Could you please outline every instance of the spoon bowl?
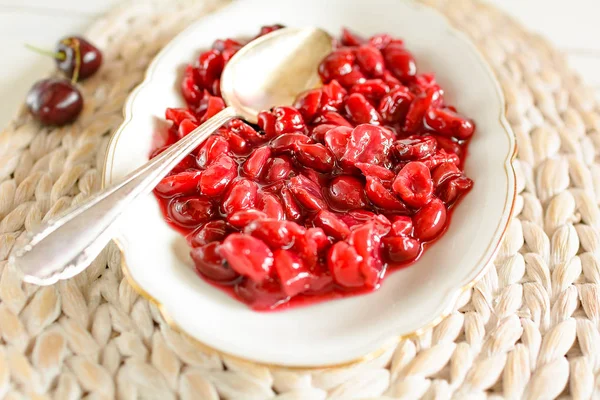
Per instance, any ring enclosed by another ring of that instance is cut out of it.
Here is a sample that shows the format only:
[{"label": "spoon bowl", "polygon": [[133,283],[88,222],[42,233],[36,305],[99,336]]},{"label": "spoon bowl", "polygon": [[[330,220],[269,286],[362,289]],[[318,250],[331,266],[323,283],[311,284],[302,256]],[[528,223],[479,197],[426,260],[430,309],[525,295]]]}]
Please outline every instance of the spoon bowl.
[{"label": "spoon bowl", "polygon": [[227,104],[235,109],[242,118],[251,123],[256,123],[258,113],[263,110],[267,110],[274,106],[291,105],[298,94],[320,84],[316,66],[332,51],[332,38],[326,31],[316,28],[283,28],[255,40],[237,52],[231,59],[223,72],[221,80],[221,93]]},{"label": "spoon bowl", "polygon": [[215,115],[160,154],[120,180],[64,214],[43,224],[37,231],[27,235],[22,245],[12,253],[9,262],[22,272],[24,281],[40,285],[50,285],[61,279],[68,279],[86,269],[113,236],[119,217],[139,199],[147,194],[183,159],[219,128],[233,118],[241,117],[255,124],[259,112],[277,105],[290,105],[298,94],[315,86],[319,81],[317,65],[332,49],[332,39],[325,31],[314,28],[284,28],[252,41],[239,51],[228,63],[221,79],[222,92],[228,107]]}]

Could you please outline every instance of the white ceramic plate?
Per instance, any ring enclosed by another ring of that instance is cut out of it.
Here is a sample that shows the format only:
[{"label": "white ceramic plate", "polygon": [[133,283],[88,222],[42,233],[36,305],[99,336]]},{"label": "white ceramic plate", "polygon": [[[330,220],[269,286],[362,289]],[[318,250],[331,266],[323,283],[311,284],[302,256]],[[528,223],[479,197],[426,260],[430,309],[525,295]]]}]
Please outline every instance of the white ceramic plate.
[{"label": "white ceramic plate", "polygon": [[465,36],[451,28],[445,19],[434,11],[410,1],[365,0],[243,0],[202,19],[175,38],[154,60],[143,83],[130,97],[125,109],[126,120],[109,145],[104,182],[111,184],[148,160],[154,133],[161,127],[165,108],[184,105],[177,88],[182,69],[217,38],[252,36],[261,25],[280,23],[290,26],[318,26],[337,34],[344,25],[364,35],[386,32],[404,39],[416,58],[420,72],[435,72],[450,102],[476,121],[478,130],[471,144],[465,170],[475,183],[474,188],[455,211],[448,232],[413,266],[390,274],[379,290],[371,294],[278,312],[257,313],[200,279],[194,271],[185,239],[165,223],[154,196],[149,195],[125,216],[118,234],[129,276],[137,288],[159,303],[168,320],[204,344],[220,352],[261,363],[300,367],[319,367],[342,364],[365,359],[396,343],[398,338],[432,325],[451,309],[460,293],[480,275],[493,256],[507,226],[516,195],[515,178],[511,162],[515,152],[514,138],[504,118],[504,103],[502,93],[488,66]]}]

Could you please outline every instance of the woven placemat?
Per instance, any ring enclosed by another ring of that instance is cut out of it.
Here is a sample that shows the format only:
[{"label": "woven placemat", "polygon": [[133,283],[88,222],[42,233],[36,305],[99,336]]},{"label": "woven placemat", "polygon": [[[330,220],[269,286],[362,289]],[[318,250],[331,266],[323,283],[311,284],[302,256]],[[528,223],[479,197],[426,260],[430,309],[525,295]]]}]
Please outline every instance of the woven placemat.
[{"label": "woven placemat", "polygon": [[168,328],[155,307],[136,293],[123,277],[118,250],[111,244],[84,274],[50,287],[23,285],[5,260],[23,232],[85,198],[98,189],[108,135],[122,122],[121,108],[130,91],[141,81],[145,69],[156,52],[187,24],[225,2],[218,0],[137,0],[95,22],[86,35],[104,50],[105,62],[101,72],[81,85],[86,104],[83,114],[73,126],[57,129],[41,127],[22,112],[0,135],[0,288],[0,398],[91,398],[220,399],[282,399],[425,398],[429,399],[496,398],[550,399],[560,397],[581,399],[600,398],[600,208],[600,164],[595,162],[600,143],[600,111],[592,93],[566,65],[564,57],[540,38],[529,33],[496,9],[474,0],[429,0],[473,39],[495,70],[507,97],[507,114],[518,140],[518,196],[515,215],[494,265],[484,278],[460,299],[458,310],[417,339],[403,340],[397,348],[372,361],[351,368],[308,372],[273,370],[205,353],[196,343]]}]

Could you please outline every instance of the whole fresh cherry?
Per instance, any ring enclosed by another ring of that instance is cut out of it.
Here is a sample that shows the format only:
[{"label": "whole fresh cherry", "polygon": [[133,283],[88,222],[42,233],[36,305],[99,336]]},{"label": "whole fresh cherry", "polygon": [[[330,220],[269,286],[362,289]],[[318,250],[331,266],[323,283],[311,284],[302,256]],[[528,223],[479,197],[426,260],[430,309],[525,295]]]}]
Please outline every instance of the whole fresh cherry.
[{"label": "whole fresh cherry", "polygon": [[57,46],[55,59],[58,67],[66,76],[76,81],[84,80],[92,75],[98,70],[102,63],[102,54],[98,48],[82,37],[76,36],[72,36],[60,40]]},{"label": "whole fresh cherry", "polygon": [[33,117],[45,125],[64,125],[73,122],[80,113],[83,107],[83,98],[80,92],[77,88],[70,80],[61,78],[50,78],[36,82],[27,94],[26,103]]}]

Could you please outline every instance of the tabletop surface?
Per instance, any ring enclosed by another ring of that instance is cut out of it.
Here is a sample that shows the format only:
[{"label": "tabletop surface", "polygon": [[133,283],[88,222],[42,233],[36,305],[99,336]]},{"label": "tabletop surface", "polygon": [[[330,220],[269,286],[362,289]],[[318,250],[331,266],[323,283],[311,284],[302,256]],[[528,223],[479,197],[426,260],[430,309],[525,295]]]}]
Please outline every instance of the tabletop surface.
[{"label": "tabletop surface", "polygon": [[[217,391],[229,398],[279,398],[314,398],[373,398],[380,395],[417,397],[420,392],[431,398],[450,397],[569,398],[600,399],[599,379],[600,263],[600,163],[598,157],[600,138],[597,131],[597,106],[581,83],[563,69],[562,59],[522,31],[523,26],[546,35],[569,56],[570,63],[582,73],[590,86],[600,90],[600,80],[594,73],[598,68],[598,0],[571,0],[566,8],[564,0],[493,0],[516,16],[520,23],[514,24],[490,10],[480,17],[470,13],[474,0],[439,0],[440,7],[451,11],[457,23],[474,20],[480,23],[468,27],[478,46],[496,56],[489,61],[495,69],[540,67],[547,85],[524,74],[508,74],[503,83],[511,92],[510,122],[521,140],[515,167],[518,177],[516,211],[499,252],[498,261],[463,299],[465,305],[419,337],[403,339],[395,350],[355,368],[299,373],[270,369],[197,351],[199,345],[170,329],[144,299],[136,295],[121,272],[119,250],[111,245],[83,278],[39,289],[21,286],[19,272],[0,263],[0,399],[9,389],[13,398],[33,397],[20,393],[52,389],[57,380],[57,398],[78,398],[87,393],[113,398],[115,394],[166,399],[180,397],[218,398]],[[96,146],[120,121],[120,107],[130,85],[114,85],[114,103],[105,103],[100,124],[66,131],[27,124],[22,128],[8,127],[0,135],[0,225],[0,260],[9,254],[23,227],[28,229],[90,195],[99,181],[102,146]],[[142,39],[140,52],[131,50],[129,38],[153,30],[168,37],[199,14],[184,8],[165,19],[164,4],[204,4],[204,0],[83,0],[76,8],[74,0],[0,0],[0,30],[4,53],[0,89],[5,98],[0,116],[5,123],[32,83],[53,67],[52,61],[23,50],[23,41],[51,48],[61,36],[82,30],[107,7],[127,1],[143,7],[127,8],[129,22],[108,25],[100,37],[113,39],[111,58],[119,57],[136,78],[146,66],[137,60],[155,49]],[[93,91],[89,96],[105,97],[105,90]],[[551,58],[562,63],[558,69],[549,65]],[[515,39],[519,47],[505,46]]]},{"label": "tabletop surface", "polygon": [[[0,95],[3,105],[0,109],[0,126],[6,125],[21,103],[31,85],[53,67],[52,60],[27,50],[23,45],[27,43],[34,44],[39,47],[52,49],[58,39],[69,34],[80,32],[95,18],[118,4],[120,0],[0,0],[0,46],[5,56],[1,58]],[[516,17],[525,26],[546,36],[558,47],[567,53],[571,65],[581,73],[586,81],[600,92],[600,52],[600,25],[597,20],[600,10],[600,3],[596,0],[572,0],[568,2],[561,0],[488,0]]]}]

